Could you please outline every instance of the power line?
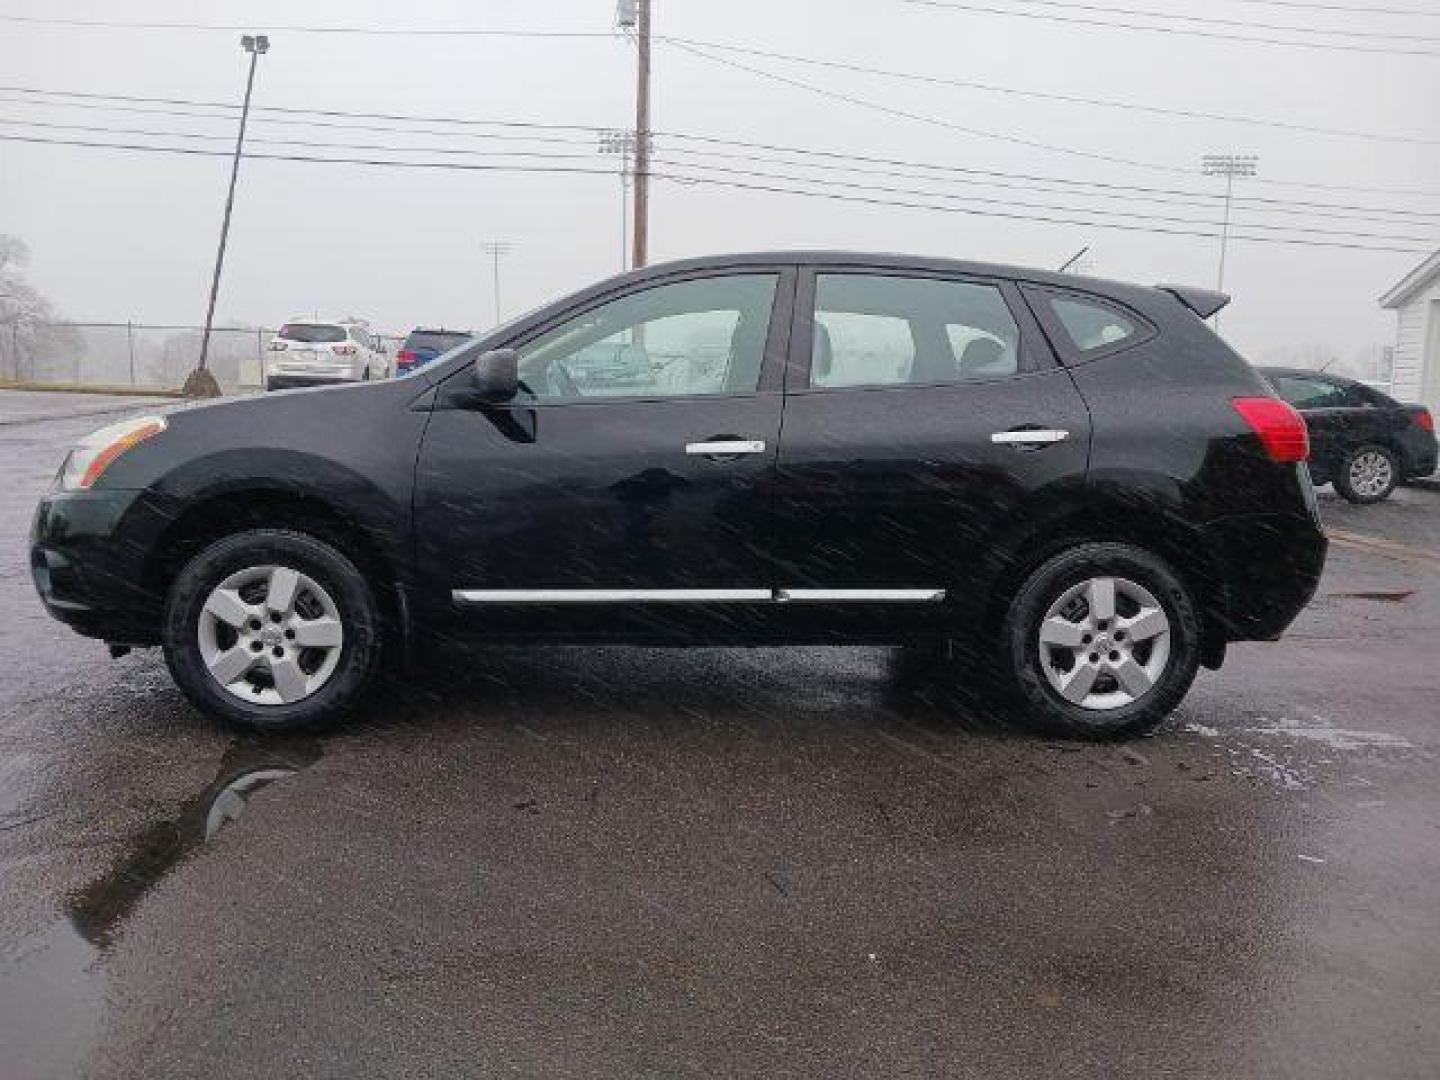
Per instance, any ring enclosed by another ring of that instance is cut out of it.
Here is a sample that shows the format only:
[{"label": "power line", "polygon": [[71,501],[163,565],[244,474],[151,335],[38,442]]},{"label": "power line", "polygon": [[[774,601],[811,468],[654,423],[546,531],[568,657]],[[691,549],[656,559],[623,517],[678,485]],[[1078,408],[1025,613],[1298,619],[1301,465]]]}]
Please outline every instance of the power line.
[{"label": "power line", "polygon": [[913,72],[871,67],[847,62],[672,36],[657,36],[656,40],[665,43],[695,46],[713,50],[855,73],[873,75],[930,85],[939,85],[1065,103],[1142,112],[1157,115],[1264,127],[1330,136],[1423,145],[1440,145],[1440,139],[1337,128],[1258,118],[1163,107],[1146,103],[1033,90]]},{"label": "power line", "polygon": [[[1017,3],[1040,7],[1082,11],[1108,15],[1121,15],[1217,26],[1342,37],[1433,43],[1440,42],[1440,38],[1402,33],[1361,31],[1355,30],[1299,26],[1292,24],[1278,24],[1190,15],[1182,13],[1110,6],[1065,0],[1004,0],[1004,2]],[[944,2],[935,6],[950,6]]]},{"label": "power line", "polygon": [[[948,183],[1013,190],[1035,191],[1053,194],[1070,194],[1080,197],[1205,208],[1222,201],[1223,196],[1213,192],[1183,192],[1179,190],[1155,189],[1161,194],[1141,194],[1148,189],[1126,190],[1075,191],[1086,183],[1061,180],[1044,180],[1034,183],[978,178],[967,175],[947,176],[924,175],[913,172],[791,159],[773,156],[699,149],[673,145],[665,150],[665,154],[682,154],[811,169],[925,181],[941,180]],[[1394,226],[1406,224],[1406,219],[1421,219],[1423,224],[1440,226],[1440,212],[1336,207],[1340,213],[1310,208],[1309,204],[1289,205],[1279,200],[1259,200],[1272,204],[1253,210],[1241,205],[1236,208],[1247,213],[1265,213],[1339,220],[1373,221]],[[1234,201],[1239,204],[1250,200],[1238,196]],[[1330,204],[1312,204],[1321,208]]]},{"label": "power line", "polygon": [[[1370,140],[1423,144],[1440,144],[1440,140],[1292,123],[1161,107],[1137,103],[1044,92],[906,72],[898,72],[713,42],[655,35],[655,39],[792,62],[1011,95],[1176,116]],[[447,28],[414,29],[352,26],[282,26],[275,29],[303,33],[391,35],[562,38],[609,38],[612,34],[584,31],[536,31]],[[169,22],[131,22],[0,15],[0,20],[25,23],[122,29],[213,30],[232,31],[243,28],[236,24],[204,24]],[[1289,27],[1299,32],[1339,34],[1440,42],[1439,38],[1316,30],[1300,27]],[[1264,25],[1167,13],[1153,12],[1154,17],[1194,22],[1241,25]],[[928,6],[944,7],[957,5],[919,0],[902,0]],[[1091,5],[1055,5],[1122,12],[1133,9],[1109,9]],[[1030,3],[1049,3],[1053,0],[1019,0]]]},{"label": "power line", "polygon": [[[796,183],[827,183],[858,190],[958,200],[984,205],[996,205],[1070,212],[1075,211],[1171,223],[1209,225],[1217,223],[1206,219],[1149,214],[1091,206],[1079,207],[970,194],[958,194],[923,188],[901,187],[814,176],[804,176],[675,160],[667,155],[657,160],[676,167]],[[490,151],[455,147],[403,146],[381,143],[323,142],[295,139],[270,139],[251,136],[247,141],[253,145],[307,147],[313,150],[335,150],[491,158],[512,158],[552,161],[592,160],[591,153],[558,153],[522,150]],[[225,135],[139,128],[124,128],[17,120],[0,117],[0,125],[76,131],[85,133],[228,142]],[[1394,240],[1407,240],[1408,236],[1370,233],[1349,229],[1329,229],[1293,224],[1268,224],[1253,221],[1244,227],[1270,231]],[[807,168],[832,168],[750,155],[720,155],[745,162]],[[1197,209],[1205,209],[1195,202],[1165,203]],[[910,174],[886,174],[913,181],[923,179]],[[1091,193],[1071,193],[1083,197],[1097,197]],[[1100,194],[1101,199],[1126,197]],[[875,175],[861,170],[861,176]],[[1432,225],[1440,230],[1440,220]]]},{"label": "power line", "polygon": [[1401,49],[1334,42],[1322,42],[1232,34],[1188,28],[1153,26],[1070,15],[989,7],[952,0],[900,0],[907,4],[1007,17],[1135,31],[1239,42],[1253,44],[1384,55],[1402,55],[1440,57],[1440,51],[1421,49]]},{"label": "power line", "polygon": [[780,83],[821,96],[894,117],[906,119],[964,134],[1097,161],[1159,171],[1183,171],[1176,167],[1034,140],[954,123],[942,118],[893,107],[751,66],[729,58],[714,55],[692,45],[684,44],[672,39],[669,43],[674,47],[707,61],[740,70],[764,79]]},{"label": "power line", "polygon": [[1244,3],[1292,9],[1329,11],[1351,14],[1377,14],[1410,17],[1440,17],[1440,11],[1423,11],[1405,8],[1394,8],[1379,6],[1363,6],[1318,2],[1311,0],[1232,0],[1237,3]]},{"label": "power line", "polygon": [[[613,39],[615,35],[607,31],[528,30],[454,27],[442,28],[422,28],[328,25],[267,24],[268,33],[325,34],[348,34],[372,36],[474,37],[558,39]],[[15,23],[97,29],[247,32],[254,29],[254,24],[226,24],[161,21],[133,21],[65,18],[0,14],[0,21]]]},{"label": "power line", "polygon": [[[595,136],[612,130],[608,127],[465,117],[384,113],[275,106],[253,106],[253,112],[281,114],[263,118],[265,123],[406,133],[405,129],[386,126],[337,124],[329,120],[376,119],[409,124],[420,123],[526,131],[586,133],[574,139],[548,135],[503,136],[487,130],[483,137],[492,139],[513,138],[532,141],[589,144]],[[1164,188],[960,166],[917,160],[734,139],[670,130],[656,131],[656,137],[822,158],[1001,178],[1103,188],[1108,190],[1218,198],[1214,193],[1188,189]],[[173,115],[170,109],[149,109],[150,103],[234,111],[233,103],[180,98],[108,94],[0,85],[0,93],[66,100],[36,102],[47,107],[85,108]],[[1271,183],[1407,197],[1440,198],[1440,190],[1334,185],[1272,180]],[[1378,212],[1403,215],[1427,214],[1423,211],[1247,196],[1245,200],[1264,204]],[[453,136],[460,133],[418,128],[417,133]],[[179,112],[174,115],[224,119],[223,115]],[[328,120],[295,119],[320,115]],[[124,105],[103,104],[114,101],[128,103]],[[1173,170],[1193,176],[1191,170]]]},{"label": "power line", "polygon": [[[300,119],[292,117],[262,117],[253,122],[269,125],[296,126],[329,130],[476,138],[499,141],[533,142],[564,145],[591,146],[594,140],[583,136],[569,137],[557,135],[513,134],[492,132],[474,133],[426,127],[408,127]],[[202,120],[227,121],[234,118],[221,113],[134,105],[110,105],[94,102],[67,101],[63,102],[39,102],[0,97],[0,103],[9,105],[38,106],[45,108],[64,108]],[[262,107],[252,105],[252,111],[261,111]],[[0,96],[7,92],[0,89]]]},{"label": "power line", "polygon": [[[702,168],[711,172],[795,183],[823,184],[851,189],[890,194],[909,195],[965,201],[970,203],[1065,212],[1082,212],[1173,224],[1210,225],[1221,227],[1221,222],[1203,219],[1139,213],[1132,210],[1110,210],[1093,207],[1078,207],[989,197],[865,183],[840,179],[807,177],[709,165],[696,166],[667,162],[685,168]],[[1243,227],[1267,231],[1308,233],[1325,236],[1346,236],[1367,239],[1406,241],[1415,239],[1408,235],[1378,234],[1336,229],[1325,229],[1296,225],[1269,225],[1256,222],[1247,224]]]},{"label": "power line", "polygon": [[[1204,210],[1219,200],[1219,196],[1209,193],[1169,192],[1182,198],[1140,194],[1132,191],[1096,191],[1056,189],[1056,185],[1020,183],[966,176],[940,176],[881,168],[875,169],[825,161],[815,162],[755,153],[740,153],[676,146],[663,150],[667,164],[722,170],[705,162],[675,161],[674,154],[833,173],[838,172],[866,177],[881,177],[920,182],[935,182],[1065,195],[1090,199],[1126,200]],[[543,160],[589,160],[591,153],[557,153],[528,150],[493,151],[451,146],[425,146],[346,142],[317,142],[312,139],[284,139],[250,136],[249,142],[257,145],[286,146],[495,158],[527,158]],[[227,142],[228,136],[214,133],[28,120],[0,117],[0,125],[101,134]],[[1406,224],[1377,212],[1356,211],[1337,213],[1279,204],[1255,210],[1240,207],[1245,212],[1318,218],[1341,221],[1365,221],[1394,226]],[[1432,219],[1424,224],[1440,227],[1440,212],[1389,211],[1409,218]],[[548,141],[545,137],[484,135],[463,136],[485,140]],[[370,124],[352,128],[330,124],[331,129],[365,131],[376,130]],[[1301,226],[1258,226],[1254,227],[1311,231]],[[962,196],[923,191],[918,193],[956,199]],[[1007,205],[1025,206],[1049,204],[1031,204],[1009,199]],[[412,134],[401,128],[378,128],[382,131]],[[789,179],[819,182],[817,177],[783,177]],[[1102,207],[1090,207],[1091,212],[1115,213]],[[590,145],[566,139],[564,145]],[[982,202],[999,200],[968,196]]]},{"label": "power line", "polygon": [[[965,127],[937,117],[894,108],[871,100],[837,92],[797,79],[756,68],[725,57],[713,55],[689,45],[682,45],[672,40],[671,44],[697,57],[828,98],[886,114],[956,131],[1080,157],[1171,173],[1193,175],[1191,170],[1177,166],[1118,157]],[[1255,181],[1272,185],[1335,191],[1351,191],[1432,197],[1440,197],[1440,191],[1393,189],[1276,179]]]},{"label": "power line", "polygon": [[[1060,224],[1169,235],[1216,238],[1217,232],[1134,224],[1083,217],[1048,216],[843,194],[829,190],[812,190],[711,177],[652,172],[655,178],[690,184],[703,184],[743,190],[771,192],[888,207],[920,209],[1043,224]],[[611,169],[561,165],[529,166],[484,163],[408,161],[389,159],[260,153],[247,155],[253,159],[320,164],[340,164],[424,170],[535,173],[611,176]],[[0,141],[201,157],[227,156],[223,150],[27,136],[0,135]],[[1236,235],[1231,239],[1298,246],[1413,254],[1432,250],[1425,247],[1376,245],[1334,240],[1313,240],[1296,237]],[[1080,208],[1077,214],[1094,213]]]}]

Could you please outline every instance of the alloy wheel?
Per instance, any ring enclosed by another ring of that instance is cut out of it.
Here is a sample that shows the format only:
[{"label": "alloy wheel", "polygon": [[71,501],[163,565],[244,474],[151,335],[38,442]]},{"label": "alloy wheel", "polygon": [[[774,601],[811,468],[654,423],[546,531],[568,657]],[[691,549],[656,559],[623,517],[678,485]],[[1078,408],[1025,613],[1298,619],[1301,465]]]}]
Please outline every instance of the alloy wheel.
[{"label": "alloy wheel", "polygon": [[211,591],[202,609],[197,630],[201,659],[212,677],[229,694],[250,704],[290,705],[313,695],[327,683],[338,666],[345,634],[338,607],[327,591],[307,574],[287,566],[265,565],[250,567],[229,575]]},{"label": "alloy wheel", "polygon": [[1350,463],[1348,475],[1350,485],[1353,491],[1365,498],[1376,498],[1387,492],[1393,481],[1393,467],[1389,458],[1383,453],[1377,450],[1367,450],[1356,455]]},{"label": "alloy wheel", "polygon": [[1144,587],[1123,577],[1093,577],[1067,588],[1049,607],[1038,629],[1040,663],[1049,684],[1065,700],[1086,710],[1105,711],[1126,707],[1149,694],[1164,675],[1171,656],[1171,624],[1159,601]]}]

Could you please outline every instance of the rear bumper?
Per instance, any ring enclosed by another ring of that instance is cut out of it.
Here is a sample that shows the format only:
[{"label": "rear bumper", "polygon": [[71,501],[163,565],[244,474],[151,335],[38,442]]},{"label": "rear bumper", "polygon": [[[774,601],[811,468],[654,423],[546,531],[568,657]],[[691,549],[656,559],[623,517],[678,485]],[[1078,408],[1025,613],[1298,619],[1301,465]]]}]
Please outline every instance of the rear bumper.
[{"label": "rear bumper", "polygon": [[30,541],[31,578],[48,613],[84,635],[124,644],[146,645],[158,643],[162,599],[148,589],[145,556],[173,516],[173,509],[160,505],[154,496],[138,491],[94,490],[79,492],[51,492],[41,500],[33,520]]},{"label": "rear bumper", "polygon": [[1406,447],[1407,458],[1404,480],[1427,477],[1435,473],[1440,455],[1440,445],[1433,434],[1417,430],[1410,438]]},{"label": "rear bumper", "polygon": [[1316,519],[1286,514],[1258,514],[1227,518],[1211,523],[1202,530],[1208,545],[1221,564],[1224,607],[1213,614],[1228,641],[1277,640],[1316,594],[1324,567],[1329,542]]}]

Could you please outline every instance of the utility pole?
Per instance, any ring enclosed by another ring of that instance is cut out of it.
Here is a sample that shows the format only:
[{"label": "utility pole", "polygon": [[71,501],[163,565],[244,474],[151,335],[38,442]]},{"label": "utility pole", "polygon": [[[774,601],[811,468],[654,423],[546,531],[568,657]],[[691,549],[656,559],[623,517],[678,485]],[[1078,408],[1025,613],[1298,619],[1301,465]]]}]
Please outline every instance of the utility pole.
[{"label": "utility pole", "polygon": [[652,0],[637,0],[637,82],[634,185],[634,229],[632,265],[638,269],[647,265],[650,153],[651,10]]},{"label": "utility pole", "polygon": [[184,395],[194,397],[216,397],[221,394],[217,379],[207,370],[208,350],[212,332],[213,321],[232,213],[239,168],[258,58],[269,50],[269,38],[263,35],[254,36],[246,35],[241,38],[242,49],[250,55],[250,60],[240,122],[222,223],[222,227],[210,293],[198,367],[186,377],[183,389]]},{"label": "utility pole", "polygon": [[488,241],[483,244],[483,250],[492,257],[492,275],[495,322],[497,326],[501,323],[500,257],[511,252],[514,245],[508,241]]},{"label": "utility pole", "polygon": [[599,134],[599,151],[603,154],[620,154],[621,230],[620,252],[622,271],[629,269],[629,246],[630,242],[629,213],[630,157],[635,145],[634,131],[607,130]]},{"label": "utility pole", "polygon": [[[1254,177],[1257,171],[1258,159],[1257,155],[1207,154],[1202,157],[1203,174],[1207,176],[1224,176],[1226,180],[1223,218],[1217,277],[1217,290],[1223,293],[1234,182],[1236,177]],[[1214,317],[1214,327],[1219,328],[1219,312]]]}]

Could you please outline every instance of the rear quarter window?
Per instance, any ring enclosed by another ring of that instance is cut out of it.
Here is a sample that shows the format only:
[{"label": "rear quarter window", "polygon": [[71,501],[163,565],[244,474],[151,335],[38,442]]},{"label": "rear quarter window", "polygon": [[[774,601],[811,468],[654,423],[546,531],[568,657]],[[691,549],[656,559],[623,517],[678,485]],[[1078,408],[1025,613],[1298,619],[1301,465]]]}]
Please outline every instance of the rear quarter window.
[{"label": "rear quarter window", "polygon": [[1091,352],[1124,343],[1139,336],[1140,328],[1135,321],[1109,306],[1073,297],[1051,296],[1047,300],[1051,309],[1073,346],[1080,352]]}]

